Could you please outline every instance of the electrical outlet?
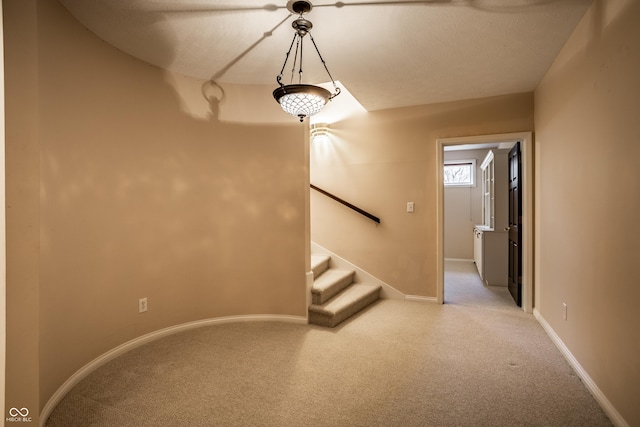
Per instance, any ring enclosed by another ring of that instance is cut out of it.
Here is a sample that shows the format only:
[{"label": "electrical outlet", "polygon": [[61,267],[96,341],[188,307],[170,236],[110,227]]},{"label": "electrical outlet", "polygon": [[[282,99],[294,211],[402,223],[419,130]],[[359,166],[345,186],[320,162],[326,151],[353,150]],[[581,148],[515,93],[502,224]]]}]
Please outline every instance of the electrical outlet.
[{"label": "electrical outlet", "polygon": [[567,305],[566,303],[562,303],[563,309],[563,319],[566,320],[567,320]]},{"label": "electrical outlet", "polygon": [[147,303],[147,299],[146,297],[144,298],[139,299],[139,313],[142,313],[147,311],[148,307]]}]

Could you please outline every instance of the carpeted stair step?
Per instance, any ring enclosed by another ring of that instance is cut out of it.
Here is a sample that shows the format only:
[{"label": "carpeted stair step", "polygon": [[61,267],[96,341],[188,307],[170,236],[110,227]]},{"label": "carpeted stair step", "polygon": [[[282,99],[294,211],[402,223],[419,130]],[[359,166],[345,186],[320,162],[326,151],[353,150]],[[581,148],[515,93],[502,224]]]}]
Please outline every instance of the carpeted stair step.
[{"label": "carpeted stair step", "polygon": [[337,269],[329,268],[316,279],[315,279],[311,289],[312,297],[312,304],[316,304],[319,305],[324,303],[347,287],[352,284],[355,272],[352,270]]},{"label": "carpeted stair step", "polygon": [[346,289],[324,304],[312,304],[309,308],[309,323],[329,327],[334,327],[351,316],[379,299],[381,287],[379,285],[361,284],[353,284]]},{"label": "carpeted stair step", "polygon": [[321,274],[329,268],[330,256],[326,255],[311,255],[311,267],[313,274],[314,280],[318,278]]}]

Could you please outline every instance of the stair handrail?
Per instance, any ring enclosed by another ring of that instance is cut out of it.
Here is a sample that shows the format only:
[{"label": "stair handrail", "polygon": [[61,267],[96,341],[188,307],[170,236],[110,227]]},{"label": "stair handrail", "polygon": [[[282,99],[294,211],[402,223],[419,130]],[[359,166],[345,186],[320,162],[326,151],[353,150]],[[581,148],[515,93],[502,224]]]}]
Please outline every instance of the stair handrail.
[{"label": "stair handrail", "polygon": [[370,213],[342,199],[312,184],[310,184],[311,189],[313,189],[330,198],[344,205],[366,217],[378,224],[382,221],[377,217]]}]

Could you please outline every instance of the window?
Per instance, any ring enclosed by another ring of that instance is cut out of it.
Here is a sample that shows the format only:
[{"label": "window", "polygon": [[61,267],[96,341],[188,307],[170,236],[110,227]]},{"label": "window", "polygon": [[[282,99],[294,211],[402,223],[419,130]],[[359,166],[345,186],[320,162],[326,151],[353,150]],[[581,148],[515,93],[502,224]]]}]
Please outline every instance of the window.
[{"label": "window", "polygon": [[476,173],[475,166],[475,159],[469,160],[450,160],[444,162],[444,186],[473,187],[475,186],[475,177]]}]

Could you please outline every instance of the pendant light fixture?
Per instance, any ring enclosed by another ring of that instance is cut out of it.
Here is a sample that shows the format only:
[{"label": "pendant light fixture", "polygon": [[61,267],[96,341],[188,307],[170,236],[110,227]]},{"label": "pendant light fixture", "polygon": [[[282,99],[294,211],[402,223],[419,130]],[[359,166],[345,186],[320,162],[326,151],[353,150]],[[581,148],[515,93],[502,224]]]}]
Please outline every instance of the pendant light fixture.
[{"label": "pendant light fixture", "polygon": [[[280,104],[284,111],[298,118],[302,121],[320,111],[328,101],[338,95],[340,91],[330,73],[310,32],[313,24],[302,16],[309,12],[313,7],[310,1],[289,1],[286,6],[291,12],[300,15],[292,24],[295,33],[280,73],[276,79],[280,86],[273,91],[274,99]],[[326,89],[318,86],[302,83],[302,60],[304,36],[308,35],[335,89],[333,94]],[[295,44],[295,48],[291,73],[291,84],[285,85],[282,81],[283,73]],[[293,84],[296,67],[298,67],[298,74],[297,83]]]}]

